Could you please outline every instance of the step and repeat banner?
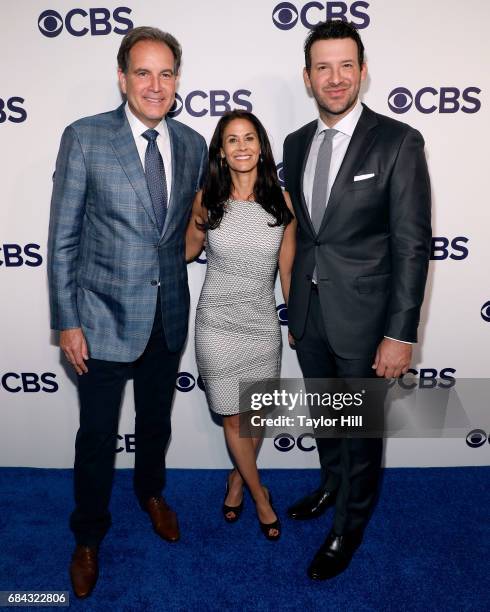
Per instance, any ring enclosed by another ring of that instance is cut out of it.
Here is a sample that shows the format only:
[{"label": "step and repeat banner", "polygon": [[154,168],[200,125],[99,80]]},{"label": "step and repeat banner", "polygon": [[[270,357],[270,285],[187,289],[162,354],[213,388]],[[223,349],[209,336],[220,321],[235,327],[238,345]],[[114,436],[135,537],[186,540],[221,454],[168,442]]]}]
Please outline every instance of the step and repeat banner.
[{"label": "step and repeat banner", "polygon": [[[59,353],[56,335],[49,330],[46,248],[52,176],[63,127],[79,118],[116,108],[121,102],[116,76],[116,55],[122,37],[132,26],[151,25],[173,33],[183,46],[182,75],[172,116],[210,138],[220,114],[232,108],[254,111],[268,129],[281,178],[282,145],[285,135],[316,117],[316,109],[302,82],[303,43],[309,27],[330,17],[349,19],[358,27],[366,48],[369,76],[362,90],[362,98],[372,109],[414,126],[423,133],[433,188],[433,239],[430,271],[413,369],[422,380],[439,379],[439,384],[453,385],[459,378],[485,378],[490,372],[490,317],[488,143],[490,137],[487,93],[490,83],[488,68],[490,5],[486,0],[473,0],[463,6],[459,0],[380,0],[285,2],[262,0],[209,0],[205,2],[154,2],[150,0],[25,0],[21,2],[6,0],[1,4],[0,41],[0,140],[1,144],[0,269],[1,296],[0,307],[0,466],[71,467],[78,414],[75,377]],[[205,254],[188,267],[192,306],[188,342],[181,362],[173,411],[173,434],[168,454],[169,467],[208,468],[230,466],[220,423],[210,414],[195,362],[193,316],[206,268]],[[467,435],[452,439],[390,439],[386,443],[385,464],[391,466],[481,465],[490,463],[489,431],[473,423]],[[313,438],[281,436],[264,441],[259,460],[262,467],[312,467],[318,464]],[[134,419],[132,384],[128,382],[122,407],[116,465],[129,468],[134,460]],[[278,318],[283,326],[283,376],[300,377],[296,356],[287,344],[287,313],[278,283],[276,293]]]}]

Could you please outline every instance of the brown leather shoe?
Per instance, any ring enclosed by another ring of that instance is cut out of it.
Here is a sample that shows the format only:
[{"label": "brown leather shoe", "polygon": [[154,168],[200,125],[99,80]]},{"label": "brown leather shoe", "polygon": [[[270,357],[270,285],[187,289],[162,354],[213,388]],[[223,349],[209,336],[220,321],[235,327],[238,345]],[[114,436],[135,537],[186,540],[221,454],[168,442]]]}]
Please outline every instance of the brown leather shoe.
[{"label": "brown leather shoe", "polygon": [[180,539],[180,535],[177,517],[176,513],[170,508],[162,497],[152,497],[145,503],[144,508],[149,514],[154,530],[160,537],[169,542],[175,542]]},{"label": "brown leather shoe", "polygon": [[98,549],[95,547],[90,547],[77,545],[73,554],[70,566],[70,575],[74,593],[79,598],[85,598],[90,595],[96,584],[98,577]]}]

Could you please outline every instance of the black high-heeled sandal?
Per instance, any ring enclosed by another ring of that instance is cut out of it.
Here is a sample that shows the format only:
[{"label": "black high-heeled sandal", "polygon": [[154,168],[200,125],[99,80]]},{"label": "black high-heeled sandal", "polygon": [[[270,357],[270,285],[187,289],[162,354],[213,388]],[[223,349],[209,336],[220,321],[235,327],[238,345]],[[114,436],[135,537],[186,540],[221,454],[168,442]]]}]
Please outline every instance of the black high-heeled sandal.
[{"label": "black high-heeled sandal", "polygon": [[[281,533],[281,523],[277,513],[273,506],[272,497],[270,493],[266,487],[263,487],[267,494],[269,503],[271,508],[278,518],[272,523],[263,523],[259,520],[260,529],[266,538],[271,541],[276,541],[280,539]],[[275,534],[271,534],[270,531],[275,530],[278,532]]]},{"label": "black high-heeled sandal", "polygon": [[[241,502],[238,506],[230,506],[224,503],[228,495],[229,491],[229,480],[230,474],[227,479],[225,490],[225,494],[223,503],[222,508],[222,512],[225,519],[228,523],[234,523],[239,519],[243,509],[244,501],[244,496]],[[230,513],[234,513],[234,517],[226,516]]]}]

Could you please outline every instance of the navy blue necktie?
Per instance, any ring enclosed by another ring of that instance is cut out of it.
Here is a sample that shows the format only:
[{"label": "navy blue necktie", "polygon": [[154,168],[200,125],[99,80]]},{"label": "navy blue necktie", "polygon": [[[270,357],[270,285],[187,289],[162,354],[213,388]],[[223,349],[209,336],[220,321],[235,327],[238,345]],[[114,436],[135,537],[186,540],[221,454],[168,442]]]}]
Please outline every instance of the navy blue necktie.
[{"label": "navy blue necktie", "polygon": [[164,226],[168,203],[167,185],[164,164],[156,142],[159,132],[153,129],[148,129],[142,135],[148,142],[145,154],[145,171],[147,183],[151,198],[156,218],[159,231],[162,232]]}]

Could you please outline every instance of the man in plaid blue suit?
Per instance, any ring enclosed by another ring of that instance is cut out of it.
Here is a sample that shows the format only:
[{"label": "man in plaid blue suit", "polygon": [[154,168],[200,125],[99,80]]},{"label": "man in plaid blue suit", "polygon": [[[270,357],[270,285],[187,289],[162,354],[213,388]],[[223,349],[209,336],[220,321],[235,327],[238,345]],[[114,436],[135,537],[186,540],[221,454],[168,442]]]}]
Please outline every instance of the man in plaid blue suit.
[{"label": "man in plaid blue suit", "polygon": [[56,165],[49,232],[48,262],[52,328],[60,331],[60,347],[79,375],[80,425],[76,438],[74,475],[76,504],[70,522],[77,544],[69,570],[76,596],[88,597],[98,578],[98,547],[110,525],[109,502],[111,492],[121,395],[128,377],[134,377],[136,446],[134,478],[135,491],[143,509],[148,512],[155,531],[168,542],[179,539],[177,516],[161,496],[165,480],[165,451],[171,432],[170,413],[180,354],[187,332],[189,301],[184,243],[185,231],[195,193],[201,187],[207,161],[206,142],[198,133],[166,116],[174,101],[181,57],[181,47],[174,37],[155,28],[134,28],[124,37],[118,55],[119,84],[128,101],[116,110],[76,121],[64,130]]}]

